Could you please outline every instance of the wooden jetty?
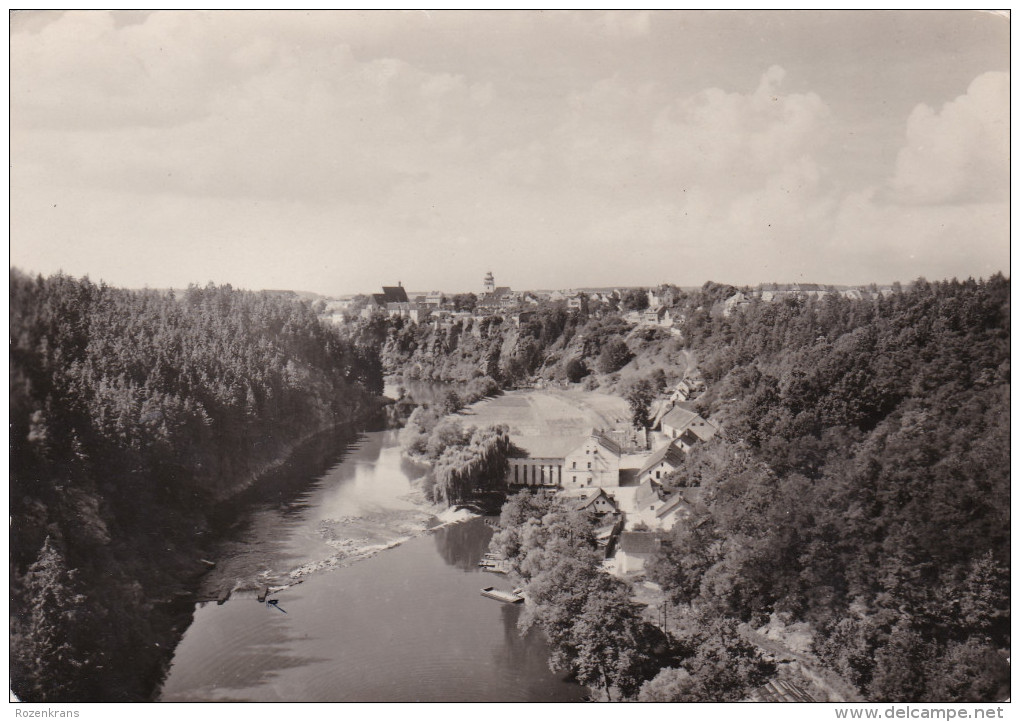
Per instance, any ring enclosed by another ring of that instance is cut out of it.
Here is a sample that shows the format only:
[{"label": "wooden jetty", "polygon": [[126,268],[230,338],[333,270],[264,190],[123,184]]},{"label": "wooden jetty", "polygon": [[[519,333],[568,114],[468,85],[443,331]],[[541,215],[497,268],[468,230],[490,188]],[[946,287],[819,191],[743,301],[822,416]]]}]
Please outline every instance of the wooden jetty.
[{"label": "wooden jetty", "polygon": [[506,603],[520,603],[524,601],[524,597],[519,593],[520,589],[513,592],[508,592],[496,589],[492,586],[481,589],[481,595]]}]

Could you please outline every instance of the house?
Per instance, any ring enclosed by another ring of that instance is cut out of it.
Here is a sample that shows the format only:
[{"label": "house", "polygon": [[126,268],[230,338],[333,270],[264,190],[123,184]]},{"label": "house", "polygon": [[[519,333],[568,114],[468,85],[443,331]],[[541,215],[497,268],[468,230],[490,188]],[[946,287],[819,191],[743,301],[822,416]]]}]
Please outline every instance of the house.
[{"label": "house", "polygon": [[644,480],[635,491],[634,498],[634,504],[635,508],[638,512],[647,511],[653,511],[659,507],[662,501],[662,485],[649,479]]},{"label": "house", "polygon": [[618,511],[618,506],[615,500],[605,492],[602,488],[589,493],[577,501],[574,511],[590,512],[601,515],[614,513]]},{"label": "house", "polygon": [[652,310],[659,308],[662,303],[662,299],[656,290],[647,290],[648,308]]},{"label": "house", "polygon": [[628,529],[641,528],[656,528],[656,522],[655,514],[662,507],[664,494],[662,485],[648,478],[635,489],[632,499],[632,506],[626,509],[627,514],[626,519]]},{"label": "house", "polygon": [[386,309],[388,316],[406,318],[416,323],[423,321],[431,313],[431,309],[428,305],[417,303],[396,302],[387,304]]},{"label": "house", "polygon": [[479,295],[475,308],[476,312],[492,314],[515,307],[518,302],[518,294],[516,294],[508,287],[496,287],[491,291]]},{"label": "house", "polygon": [[672,439],[669,443],[652,453],[638,472],[637,479],[640,484],[646,481],[659,481],[667,474],[677,469],[683,464],[684,454]]},{"label": "house", "polygon": [[723,315],[727,317],[731,316],[734,312],[743,310],[749,306],[750,302],[743,292],[738,292],[725,300],[723,304]]},{"label": "house", "polygon": [[685,378],[677,384],[670,396],[670,401],[675,402],[685,402],[691,395],[693,390],[692,383]]},{"label": "house", "polygon": [[643,571],[646,563],[656,552],[660,546],[660,540],[657,533],[651,532],[624,531],[620,534],[616,552],[617,570],[619,574],[630,574]]},{"label": "house", "polygon": [[673,528],[677,522],[689,520],[706,512],[702,501],[703,495],[703,487],[686,487],[678,490],[666,499],[663,505],[656,511],[653,526],[658,529],[669,530]]},{"label": "house", "polygon": [[387,312],[388,303],[408,303],[409,300],[405,290],[398,280],[398,286],[394,287],[382,286],[383,294],[371,294],[365,307],[362,311],[362,316],[367,318],[376,313]]},{"label": "house", "polygon": [[640,317],[640,323],[643,325],[660,325],[665,317],[666,309],[660,306],[656,306],[658,307],[641,312]]},{"label": "house", "polygon": [[583,310],[585,303],[585,298],[583,294],[577,294],[570,297],[567,302],[568,308],[574,310]]},{"label": "house", "polygon": [[598,432],[592,431],[582,444],[566,455],[564,459],[564,485],[576,487],[614,487],[619,485],[620,472],[621,448],[617,443]]},{"label": "house", "polygon": [[526,455],[508,458],[507,484],[517,486],[546,486],[568,488],[618,487],[620,482],[620,465],[622,450],[618,443],[600,431],[593,431],[579,441],[578,437],[528,437]]},{"label": "house", "polygon": [[685,452],[700,441],[706,441],[712,438],[719,430],[716,426],[693,411],[677,406],[663,416],[660,424],[662,432],[670,439],[679,440],[679,447]]}]

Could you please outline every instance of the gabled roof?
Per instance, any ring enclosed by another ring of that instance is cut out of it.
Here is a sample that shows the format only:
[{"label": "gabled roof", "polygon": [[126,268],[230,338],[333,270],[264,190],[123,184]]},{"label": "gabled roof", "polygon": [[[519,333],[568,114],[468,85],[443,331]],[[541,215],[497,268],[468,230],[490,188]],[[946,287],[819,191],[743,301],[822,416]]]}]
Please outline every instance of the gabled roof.
[{"label": "gabled roof", "polygon": [[386,302],[408,302],[408,297],[404,288],[398,285],[397,287],[390,287],[384,286],[382,287]]},{"label": "gabled roof", "polygon": [[698,439],[705,441],[713,437],[719,429],[709,421],[704,419],[697,414],[687,409],[677,406],[664,416],[660,422],[661,426],[670,426],[682,434],[687,431],[692,432]]},{"label": "gabled roof", "polygon": [[651,479],[647,479],[638,486],[635,492],[634,499],[636,505],[640,507],[646,505],[648,502],[661,500],[660,490],[662,486]]},{"label": "gabled roof", "polygon": [[718,429],[708,421],[701,420],[701,424],[697,422],[691,425],[681,434],[688,443],[695,441],[695,439],[702,441],[706,441],[710,439],[714,436]]},{"label": "gabled roof", "polygon": [[657,534],[653,532],[621,532],[618,547],[622,552],[633,554],[651,554],[658,550],[659,546],[659,539]]},{"label": "gabled roof", "polygon": [[597,502],[600,497],[605,499],[608,503],[612,505],[614,509],[617,508],[617,503],[601,488],[582,498],[576,503],[575,508],[576,511],[582,511],[589,508]]},{"label": "gabled roof", "polygon": [[670,514],[683,507],[687,508],[693,512],[701,512],[705,511],[704,507],[701,500],[703,495],[702,487],[688,487],[676,491],[656,513],[656,518],[661,519]]},{"label": "gabled roof", "polygon": [[597,442],[608,450],[617,455],[622,454],[622,449],[619,444],[612,439],[599,432],[593,432],[590,436],[595,438]]},{"label": "gabled roof", "polygon": [[616,441],[599,431],[592,430],[584,437],[583,441],[569,451],[566,455],[569,456],[580,452],[583,446],[593,439],[602,447],[607,451],[616,456],[622,455],[622,448]]},{"label": "gabled roof", "polygon": [[684,457],[682,451],[672,442],[652,453],[646,462],[638,472],[639,476],[664,461],[671,465],[674,469],[681,465]]},{"label": "gabled roof", "polygon": [[685,428],[697,418],[698,414],[687,409],[677,406],[667,413],[662,419],[662,424],[668,425],[679,430]]}]

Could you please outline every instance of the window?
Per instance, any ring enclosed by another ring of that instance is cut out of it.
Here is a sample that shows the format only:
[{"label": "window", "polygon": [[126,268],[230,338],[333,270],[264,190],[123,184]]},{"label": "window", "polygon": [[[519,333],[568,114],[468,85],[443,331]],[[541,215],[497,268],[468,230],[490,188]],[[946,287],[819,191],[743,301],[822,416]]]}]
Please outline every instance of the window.
[{"label": "window", "polygon": [[591,464],[590,460],[587,464],[587,468],[590,469],[591,469]]},{"label": "window", "polygon": [[572,464],[572,468],[574,469],[578,468],[576,466],[577,462],[575,461],[573,461]]},{"label": "window", "polygon": [[572,483],[577,483],[577,477],[578,476],[574,475],[572,477]]},{"label": "window", "polygon": [[661,477],[661,471],[657,470],[656,473],[656,479],[660,479]]}]

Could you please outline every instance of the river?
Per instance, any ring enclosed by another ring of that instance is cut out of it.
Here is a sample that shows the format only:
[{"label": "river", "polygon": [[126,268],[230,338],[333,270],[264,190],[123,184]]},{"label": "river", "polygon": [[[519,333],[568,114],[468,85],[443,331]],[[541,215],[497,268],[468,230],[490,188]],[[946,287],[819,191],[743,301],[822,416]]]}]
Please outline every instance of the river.
[{"label": "river", "polygon": [[[443,525],[415,495],[410,482],[424,470],[401,456],[396,431],[362,433],[337,462],[336,455],[317,470],[300,454],[276,474],[270,488],[290,490],[286,496],[274,493],[256,497],[220,546],[215,568],[205,577],[203,595],[213,599],[226,588],[234,591],[225,603],[198,602],[191,624],[178,645],[160,696],[163,701],[362,701],[385,702],[420,701],[578,701],[588,690],[548,670],[546,642],[538,631],[521,638],[515,626],[522,609],[480,596],[483,586],[510,589],[507,578],[479,570],[478,565],[492,532],[481,517]],[[287,587],[269,597],[278,601],[277,608],[257,601],[258,590],[265,585]]]}]

